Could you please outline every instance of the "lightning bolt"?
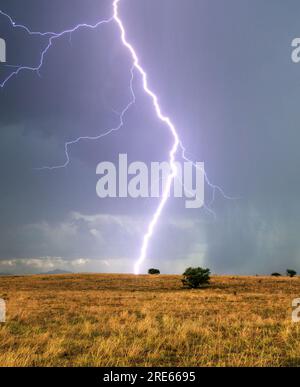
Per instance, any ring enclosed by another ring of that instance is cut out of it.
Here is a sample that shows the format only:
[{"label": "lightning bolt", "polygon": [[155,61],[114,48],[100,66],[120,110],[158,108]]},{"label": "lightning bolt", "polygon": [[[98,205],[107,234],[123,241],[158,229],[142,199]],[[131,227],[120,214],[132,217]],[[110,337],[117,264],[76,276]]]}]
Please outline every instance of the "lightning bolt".
[{"label": "lightning bolt", "polygon": [[[22,72],[27,71],[35,72],[40,76],[40,70],[44,63],[46,55],[56,40],[68,35],[72,36],[73,33],[84,28],[95,29],[103,25],[114,23],[118,26],[120,33],[120,39],[121,43],[127,50],[132,59],[130,86],[131,99],[119,115],[120,120],[118,125],[97,136],[92,137],[88,136],[81,136],[74,140],[65,143],[65,162],[61,165],[38,168],[40,170],[53,170],[67,167],[70,162],[69,148],[83,140],[89,140],[93,141],[98,140],[119,130],[124,126],[124,117],[136,100],[133,87],[134,73],[137,72],[141,78],[144,92],[151,100],[157,119],[163,123],[169,131],[173,139],[173,143],[169,152],[169,160],[171,171],[166,182],[159,204],[151,219],[146,232],[143,238],[140,254],[134,266],[134,273],[139,274],[141,266],[146,259],[150,242],[160,218],[169,198],[172,185],[177,175],[176,156],[179,150],[181,151],[181,157],[186,161],[191,162],[186,155],[186,150],[181,141],[176,127],[169,117],[164,115],[160,106],[158,97],[150,87],[147,73],[140,63],[138,55],[134,47],[127,39],[126,29],[119,15],[119,5],[122,0],[114,0],[112,5],[113,7],[113,14],[110,18],[102,20],[94,24],[89,24],[83,23],[59,33],[53,32],[39,32],[31,31],[26,25],[18,24],[7,14],[0,10],[0,15],[6,17],[14,28],[22,29],[30,35],[35,36],[39,36],[47,39],[47,44],[41,53],[39,63],[35,66],[14,66],[15,70],[10,73],[8,77],[3,80],[0,86],[2,88],[6,85],[8,81]],[[225,199],[234,199],[226,195],[222,188],[211,183],[204,169],[203,171],[206,183],[212,190],[212,200],[206,208],[212,213],[210,206],[215,198],[216,192],[219,192]],[[194,168],[198,166],[193,162]]]},{"label": "lightning bolt", "polygon": [[168,128],[173,136],[174,142],[169,154],[169,156],[171,171],[166,182],[160,203],[153,216],[146,233],[144,236],[141,250],[139,258],[136,263],[134,269],[135,274],[139,273],[141,264],[145,261],[150,241],[162,212],[167,202],[173,181],[177,175],[177,167],[175,161],[176,154],[178,150],[180,143],[179,137],[176,129],[170,118],[162,114],[157,95],[149,88],[147,74],[140,64],[139,59],[135,50],[131,44],[127,41],[125,28],[119,16],[118,7],[120,0],[114,0],[113,6],[114,10],[114,19],[118,25],[121,33],[121,39],[123,44],[128,50],[132,57],[135,69],[139,72],[142,78],[144,91],[151,98],[155,112],[159,120],[163,122]]}]

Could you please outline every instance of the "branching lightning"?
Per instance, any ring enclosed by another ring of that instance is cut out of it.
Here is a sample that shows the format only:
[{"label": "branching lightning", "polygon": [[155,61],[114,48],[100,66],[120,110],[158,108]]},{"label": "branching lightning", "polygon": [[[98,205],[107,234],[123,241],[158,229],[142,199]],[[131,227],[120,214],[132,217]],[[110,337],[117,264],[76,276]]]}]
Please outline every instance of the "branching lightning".
[{"label": "branching lightning", "polygon": [[[0,15],[6,17],[14,28],[18,28],[33,36],[39,36],[46,39],[46,43],[45,47],[41,53],[39,63],[35,66],[14,66],[15,70],[10,73],[0,84],[1,89],[5,86],[9,80],[25,71],[36,72],[38,75],[44,63],[46,55],[57,39],[70,35],[83,28],[95,29],[103,25],[114,23],[118,26],[120,33],[120,42],[127,50],[132,59],[130,86],[131,99],[119,115],[119,125],[106,131],[97,136],[82,136],[65,143],[65,161],[62,165],[50,166],[39,168],[39,170],[53,170],[67,167],[70,162],[70,147],[84,140],[89,140],[93,141],[98,140],[119,130],[124,126],[124,117],[129,110],[134,104],[136,100],[133,87],[133,83],[135,72],[139,74],[142,80],[143,89],[146,95],[148,95],[151,101],[158,120],[165,124],[171,135],[173,140],[172,146],[169,152],[169,159],[171,170],[164,188],[158,207],[153,215],[143,239],[142,245],[139,257],[135,264],[134,269],[135,274],[139,274],[141,265],[146,260],[149,245],[157,224],[167,203],[173,182],[177,175],[176,156],[179,150],[181,151],[181,157],[187,161],[191,161],[186,156],[186,150],[181,141],[177,129],[169,117],[164,115],[160,106],[158,97],[151,89],[149,85],[147,72],[141,65],[136,51],[132,44],[128,41],[125,26],[119,15],[119,4],[122,0],[113,0],[113,14],[110,18],[102,20],[95,24],[89,24],[83,23],[59,33],[51,32],[39,32],[31,31],[27,26],[16,23],[7,13],[0,11]],[[222,188],[211,183],[205,171],[203,171],[207,185],[212,189],[212,201],[214,200],[217,190],[225,199],[232,199],[225,194]],[[211,212],[210,205],[205,207]],[[196,163],[192,164],[197,168]]]},{"label": "branching lightning", "polygon": [[133,87],[134,73],[134,67],[132,67],[131,70],[130,88],[131,98],[130,102],[128,103],[119,115],[119,124],[115,127],[108,130],[102,133],[97,136],[83,136],[79,137],[74,140],[65,143],[65,157],[66,157],[65,161],[62,165],[50,166],[46,166],[35,169],[39,170],[52,170],[64,168],[68,166],[70,162],[69,149],[71,146],[76,144],[84,140],[95,141],[105,137],[111,134],[120,130],[124,125],[124,117],[131,107],[131,106],[135,104],[136,99]]},{"label": "branching lightning", "polygon": [[85,28],[92,29],[96,29],[102,25],[111,23],[113,21],[113,17],[106,19],[100,21],[95,24],[87,24],[85,23],[79,24],[72,28],[63,31],[59,33],[49,32],[34,32],[24,25],[16,24],[11,17],[0,10],[0,14],[7,17],[11,23],[14,28],[19,28],[24,30],[31,35],[37,35],[43,37],[48,37],[48,41],[46,46],[41,54],[39,63],[35,67],[29,66],[15,66],[16,70],[11,73],[0,85],[2,89],[10,79],[16,76],[20,73],[24,71],[28,71],[35,72],[39,75],[39,71],[40,71],[44,63],[45,57],[49,50],[57,39],[64,37],[66,35],[72,34],[81,29]]}]

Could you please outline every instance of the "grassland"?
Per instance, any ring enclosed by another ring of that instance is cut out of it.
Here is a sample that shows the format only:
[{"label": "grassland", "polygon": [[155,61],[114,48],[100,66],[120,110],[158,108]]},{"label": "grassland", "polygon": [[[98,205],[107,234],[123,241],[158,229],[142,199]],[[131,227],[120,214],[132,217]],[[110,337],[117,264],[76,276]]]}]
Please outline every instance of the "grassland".
[{"label": "grassland", "polygon": [[0,325],[0,366],[300,366],[300,324],[291,323],[291,300],[300,297],[300,279],[256,277],[213,277],[210,288],[199,290],[183,290],[178,276],[91,275],[62,275],[56,276],[0,277],[0,298],[7,300],[7,322]]}]

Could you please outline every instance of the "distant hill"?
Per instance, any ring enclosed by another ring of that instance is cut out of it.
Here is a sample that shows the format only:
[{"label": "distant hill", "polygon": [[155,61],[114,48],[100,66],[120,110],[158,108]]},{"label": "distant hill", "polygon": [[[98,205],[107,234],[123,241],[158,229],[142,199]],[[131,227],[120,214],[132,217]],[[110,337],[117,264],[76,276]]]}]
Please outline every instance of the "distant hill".
[{"label": "distant hill", "polygon": [[[74,273],[67,271],[58,269],[54,269],[56,270],[40,273],[40,275],[57,275],[68,274],[72,274]],[[0,277],[3,276],[23,276],[20,274],[16,274],[10,273],[0,272]]]},{"label": "distant hill", "polygon": [[47,275],[52,275],[67,274],[72,274],[72,272],[62,270],[58,269],[54,269],[56,270],[45,272],[47,273],[41,273]]}]

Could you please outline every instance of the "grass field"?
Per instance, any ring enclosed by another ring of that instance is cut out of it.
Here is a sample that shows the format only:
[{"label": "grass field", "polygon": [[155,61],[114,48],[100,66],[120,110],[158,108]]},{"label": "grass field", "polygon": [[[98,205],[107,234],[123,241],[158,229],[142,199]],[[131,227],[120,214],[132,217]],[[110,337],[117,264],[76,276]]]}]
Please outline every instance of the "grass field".
[{"label": "grass field", "polygon": [[178,276],[83,275],[0,277],[0,297],[7,301],[7,322],[0,325],[0,366],[300,366],[300,324],[291,323],[291,305],[293,298],[300,298],[300,279],[256,277],[213,277],[210,288],[199,290],[183,290]]}]

